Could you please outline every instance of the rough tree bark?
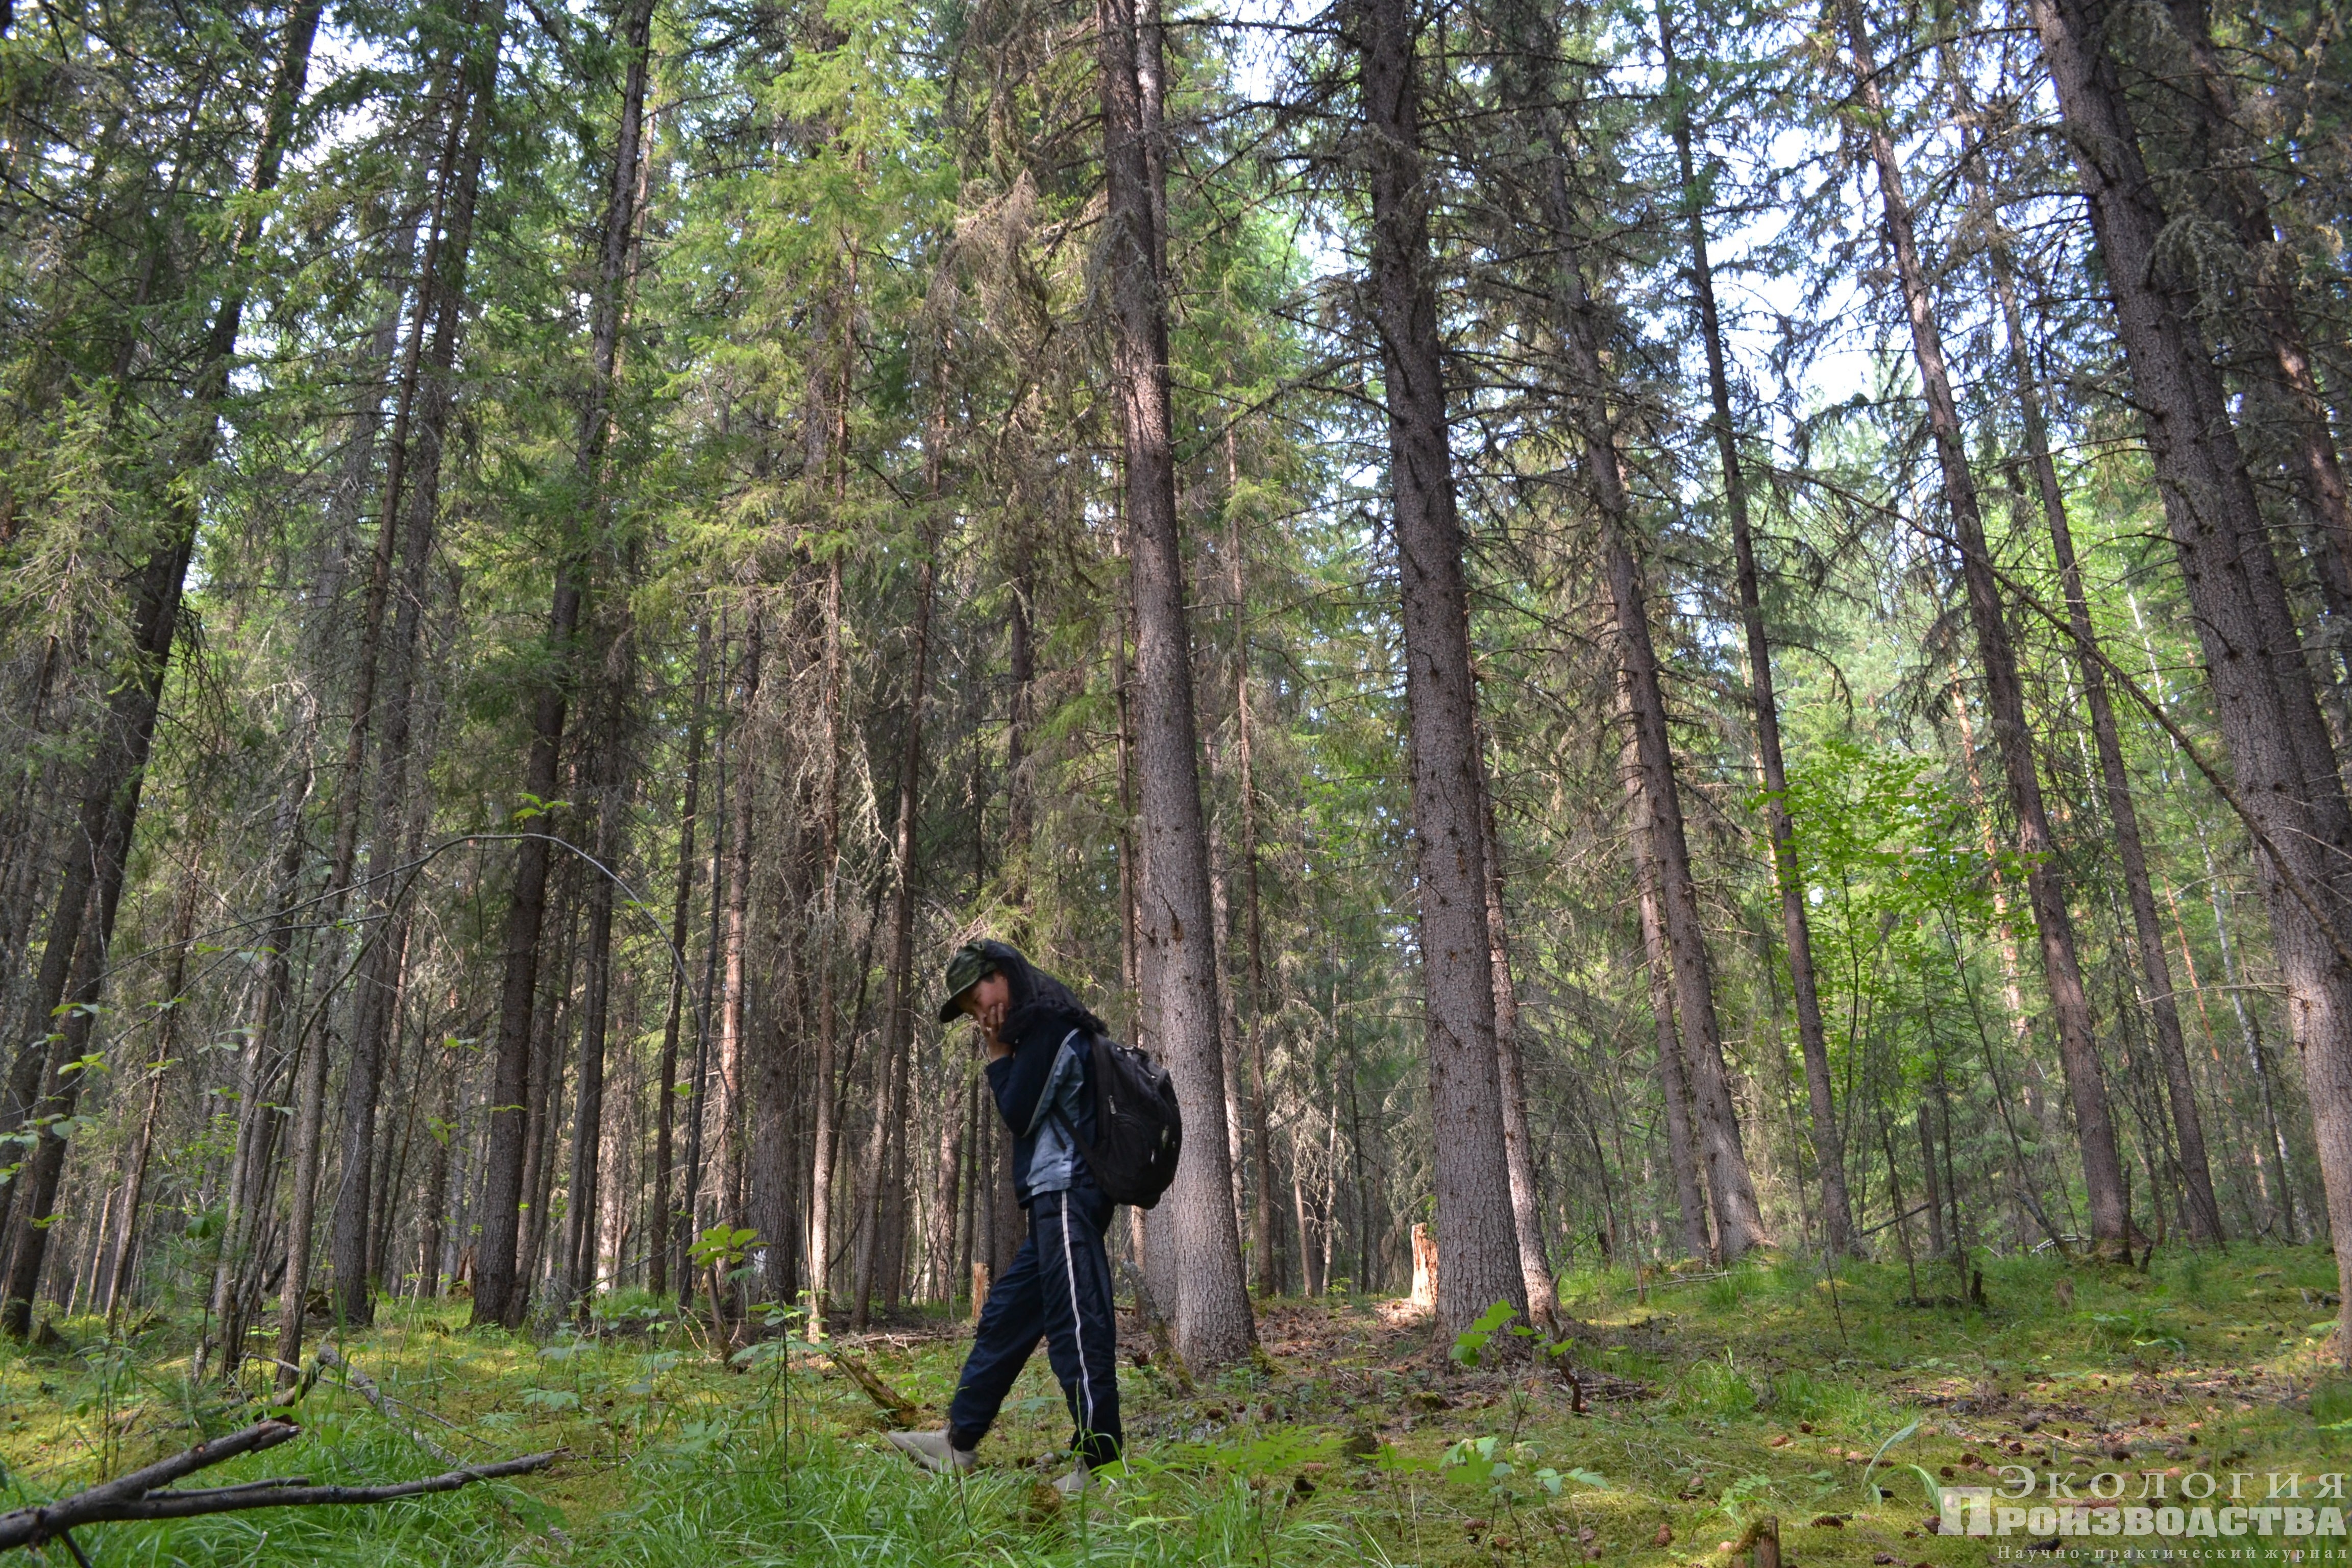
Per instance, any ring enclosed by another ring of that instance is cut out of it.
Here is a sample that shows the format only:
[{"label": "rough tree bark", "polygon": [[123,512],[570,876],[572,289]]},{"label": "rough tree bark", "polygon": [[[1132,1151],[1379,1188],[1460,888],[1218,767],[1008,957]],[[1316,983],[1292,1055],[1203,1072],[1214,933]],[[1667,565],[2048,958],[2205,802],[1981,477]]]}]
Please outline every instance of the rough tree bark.
[{"label": "rough tree bark", "polygon": [[[2337,1236],[2352,1235],[2352,971],[2339,955],[2346,902],[2340,882],[2351,832],[2331,747],[2314,747],[2326,737],[2279,594],[2254,490],[2236,439],[2217,369],[2196,333],[2193,292],[2158,252],[2168,216],[2148,176],[2105,37],[2109,14],[2105,0],[2032,0],[2032,11],[2085,195],[2167,519],[2180,564],[2241,803],[2261,840],[2256,857],[2303,1065],[2332,1225]],[[2352,1249],[2337,1248],[2344,1295],[2336,1343],[2352,1357]]]},{"label": "rough tree bark", "polygon": [[[1498,1301],[1524,1315],[1529,1307],[1512,1205],[1502,1105],[1488,928],[1476,719],[1462,537],[1447,437],[1447,415],[1430,244],[1412,0],[1358,0],[1345,17],[1346,40],[1357,56],[1372,219],[1371,302],[1384,378],[1406,674],[1409,771],[1433,1120],[1447,1132],[1435,1148],[1435,1211],[1439,1263],[1434,1344],[1446,1346]],[[1525,1341],[1496,1340],[1496,1347],[1524,1346]]]},{"label": "rough tree bark", "polygon": [[1145,873],[1140,911],[1144,1005],[1154,1047],[1174,1077],[1190,1136],[1172,1194],[1173,1237],[1180,1281],[1173,1325],[1178,1352],[1195,1369],[1226,1364],[1246,1353],[1255,1338],[1231,1196],[1233,1152],[1221,1133],[1225,1092],[1207,837],[1201,796],[1185,572],[1176,501],[1164,266],[1147,88],[1160,78],[1160,24],[1133,0],[1097,0],[1097,20],[1108,207],[1105,247],[1113,331],[1112,380],[1123,438],[1127,522],[1132,553],[1138,634],[1138,732]]}]

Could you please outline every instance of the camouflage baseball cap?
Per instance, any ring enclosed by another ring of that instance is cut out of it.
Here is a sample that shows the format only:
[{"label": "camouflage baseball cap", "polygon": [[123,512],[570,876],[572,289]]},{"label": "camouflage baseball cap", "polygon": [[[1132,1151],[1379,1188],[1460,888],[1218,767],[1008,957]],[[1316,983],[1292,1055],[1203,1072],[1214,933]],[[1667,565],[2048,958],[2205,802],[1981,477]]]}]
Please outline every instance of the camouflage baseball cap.
[{"label": "camouflage baseball cap", "polygon": [[987,952],[982,943],[975,942],[962,944],[950,956],[945,967],[946,995],[939,1013],[940,1023],[952,1023],[960,1015],[961,999],[965,993],[1000,968],[997,961]]}]

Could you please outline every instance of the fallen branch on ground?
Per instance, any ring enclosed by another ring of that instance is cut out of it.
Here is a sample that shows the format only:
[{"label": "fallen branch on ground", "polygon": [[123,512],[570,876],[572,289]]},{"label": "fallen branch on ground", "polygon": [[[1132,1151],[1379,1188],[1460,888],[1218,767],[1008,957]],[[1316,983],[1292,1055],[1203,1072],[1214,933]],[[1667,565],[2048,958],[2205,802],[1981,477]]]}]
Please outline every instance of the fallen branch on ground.
[{"label": "fallen branch on ground", "polygon": [[861,1358],[845,1350],[835,1348],[830,1353],[832,1363],[846,1375],[892,1420],[902,1429],[911,1427],[920,1414],[919,1406],[882,1381]]},{"label": "fallen branch on ground", "polygon": [[384,1420],[434,1458],[446,1465],[462,1466],[465,1462],[401,1420],[391,1406],[394,1402],[373,1380],[328,1342],[320,1345],[316,1358],[320,1368],[336,1368],[341,1370],[347,1385],[367,1401]]},{"label": "fallen branch on ground", "polygon": [[55,1501],[0,1515],[0,1550],[35,1546],[67,1537],[69,1530],[93,1523],[185,1518],[262,1507],[373,1504],[406,1497],[452,1490],[476,1481],[520,1474],[542,1468],[556,1458],[556,1450],[487,1466],[463,1468],[421,1480],[376,1486],[312,1486],[307,1477],[288,1477],[223,1487],[184,1490],[168,1489],[172,1481],[242,1455],[272,1447],[300,1436],[300,1426],[271,1418],[208,1442],[132,1473]]}]

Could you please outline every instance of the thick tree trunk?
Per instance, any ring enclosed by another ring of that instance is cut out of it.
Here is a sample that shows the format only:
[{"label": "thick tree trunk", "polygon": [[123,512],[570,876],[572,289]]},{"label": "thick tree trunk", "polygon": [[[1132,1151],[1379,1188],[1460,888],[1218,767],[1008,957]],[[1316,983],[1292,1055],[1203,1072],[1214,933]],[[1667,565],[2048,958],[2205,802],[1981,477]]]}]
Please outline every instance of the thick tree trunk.
[{"label": "thick tree trunk", "polygon": [[1628,760],[1643,795],[1647,838],[1689,1079],[1697,1142],[1715,1220],[1717,1252],[1726,1262],[1769,1240],[1745,1153],[1714,1003],[1712,976],[1669,742],[1657,661],[1648,631],[1645,592],[1624,531],[1609,525],[1604,509],[1601,545],[1619,656],[1620,704],[1633,732]]},{"label": "thick tree trunk", "polygon": [[2209,0],[2167,0],[2170,20],[2189,56],[2189,72],[2167,81],[2194,128],[2191,151],[2206,210],[2243,247],[2252,279],[2249,310],[2270,363],[2259,375],[2285,428],[2285,456],[2305,509],[2325,537],[2321,568],[2338,604],[2352,597],[2352,501],[2295,298],[2294,262],[2283,245],[2254,163],[2261,151],[2241,126],[2234,79],[2212,37]]},{"label": "thick tree trunk", "polygon": [[1151,1022],[1151,1043],[1173,1076],[1190,1134],[1171,1199],[1180,1288],[1173,1319],[1177,1350],[1195,1370],[1223,1365],[1244,1356],[1255,1339],[1231,1198],[1233,1152],[1221,1133],[1224,1090],[1207,837],[1201,799],[1184,565],[1176,501],[1167,323],[1146,86],[1159,75],[1159,23],[1130,0],[1097,0],[1097,16],[1108,201],[1105,247],[1113,330],[1112,380],[1123,436],[1127,521],[1133,559],[1138,631],[1139,741],[1145,875],[1141,912],[1144,1013]]},{"label": "thick tree trunk", "polygon": [[[1793,836],[1769,640],[1761,607],[1759,577],[1750,527],[1748,489],[1731,402],[1726,355],[1711,268],[1701,185],[1695,168],[1692,131],[1686,114],[1677,111],[1672,127],[1689,234],[1692,284],[1707,365],[1712,423],[1732,531],[1737,585],[1750,673],[1750,693],[1785,947],[1798,1025],[1826,1242],[1836,1254],[1858,1253],[1845,1175],[1843,1135],[1836,1112],[1811,942],[1803,879]],[[1670,72],[1675,68],[1671,25],[1662,5],[1658,21]]]},{"label": "thick tree trunk", "polygon": [[[1385,379],[1395,540],[1402,588],[1411,799],[1433,1120],[1446,1131],[1435,1148],[1435,1206],[1439,1268],[1434,1344],[1448,1346],[1490,1307],[1504,1302],[1524,1316],[1529,1306],[1513,1212],[1496,1035],[1494,979],[1488,927],[1475,693],[1469,650],[1467,593],[1450,452],[1421,140],[1411,0],[1360,0],[1346,19],[1359,67],[1372,219],[1371,298]],[[1496,1340],[1497,1349],[1526,1342]]]},{"label": "thick tree trunk", "polygon": [[1962,559],[1962,574],[1999,752],[2002,760],[2070,1100],[2074,1112],[2094,1241],[2103,1253],[2126,1251],[2133,1235],[2116,1135],[2100,1067],[2089,1000],[2083,983],[2075,936],[2032,752],[2032,738],[2000,588],[1988,552],[1979,502],[1925,269],[1917,250],[1909,201],[1876,82],[1877,69],[1858,0],[1841,0],[1844,24],[1853,58],[1863,132],[1877,174],[1887,239],[1894,257],[1951,523]]},{"label": "thick tree trunk", "polygon": [[[2143,163],[2105,38],[2108,15],[2103,0],[2033,0],[2032,12],[2085,194],[2161,495],[2187,587],[2241,804],[2260,837],[2257,858],[2310,1100],[2333,1230],[2352,1236],[2352,973],[2338,954],[2347,901],[2340,886],[2348,826],[2335,758],[2312,754],[2325,732],[2277,597],[2258,504],[2229,416],[2217,370],[2195,334],[2194,297],[2158,248],[2168,219]],[[2352,1356],[2352,1250],[2338,1247],[2344,1294],[2336,1343]]]}]

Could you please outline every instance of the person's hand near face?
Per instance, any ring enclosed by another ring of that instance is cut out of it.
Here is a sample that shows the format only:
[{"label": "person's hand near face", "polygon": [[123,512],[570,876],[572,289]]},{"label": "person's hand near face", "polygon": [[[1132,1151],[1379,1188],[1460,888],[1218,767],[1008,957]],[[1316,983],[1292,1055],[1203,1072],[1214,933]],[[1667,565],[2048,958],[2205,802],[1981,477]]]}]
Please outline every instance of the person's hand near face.
[{"label": "person's hand near face", "polygon": [[982,1034],[987,1060],[993,1061],[1012,1054],[1012,1047],[1000,1039],[999,1033],[1009,1009],[1010,996],[1009,982],[1001,971],[988,975],[970,988],[961,998],[962,1010],[977,1022]]}]

